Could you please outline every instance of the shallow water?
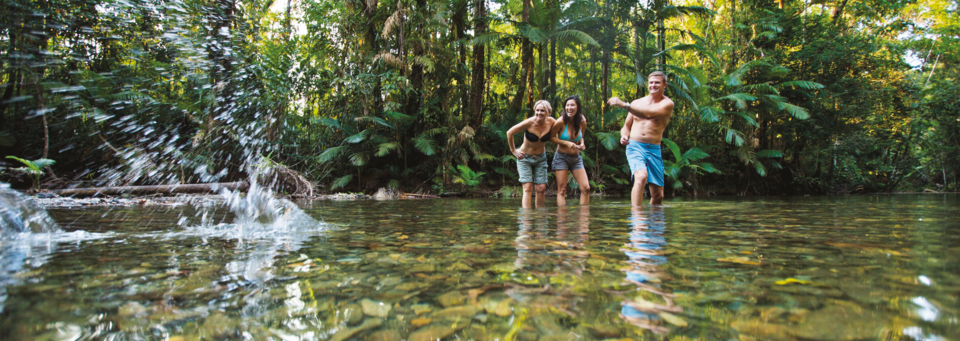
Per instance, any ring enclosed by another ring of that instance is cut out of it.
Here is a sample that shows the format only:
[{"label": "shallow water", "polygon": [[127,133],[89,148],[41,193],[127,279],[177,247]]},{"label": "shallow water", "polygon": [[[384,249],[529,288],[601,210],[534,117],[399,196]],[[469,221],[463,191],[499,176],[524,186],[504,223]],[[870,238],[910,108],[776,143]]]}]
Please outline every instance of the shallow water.
[{"label": "shallow water", "polygon": [[819,197],[671,199],[661,207],[630,208],[628,199],[595,199],[590,206],[521,210],[518,199],[297,202],[301,209],[320,222],[297,220],[294,227],[234,222],[227,210],[199,210],[189,207],[131,207],[49,211],[65,232],[34,253],[6,252],[0,290],[0,333],[5,340],[144,339],[329,339],[592,340],[597,339],[706,340],[959,340],[958,312],[960,292],[960,224],[957,194]]}]

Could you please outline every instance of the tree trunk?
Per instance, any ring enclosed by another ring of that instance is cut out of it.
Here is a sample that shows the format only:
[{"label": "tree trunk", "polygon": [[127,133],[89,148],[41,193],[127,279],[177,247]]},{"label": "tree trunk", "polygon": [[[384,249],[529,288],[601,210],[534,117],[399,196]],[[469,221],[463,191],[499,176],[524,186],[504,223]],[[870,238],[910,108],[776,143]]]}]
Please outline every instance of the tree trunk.
[{"label": "tree trunk", "polygon": [[[459,94],[459,106],[462,117],[469,117],[469,93],[468,95],[469,85],[466,80],[467,66],[466,34],[467,6],[468,0],[458,0],[453,2],[454,10],[451,20],[454,27],[454,31],[457,41],[456,43],[459,63],[453,68]],[[467,123],[471,120],[465,120]]]},{"label": "tree trunk", "polygon": [[[473,116],[473,126],[478,129],[483,123],[483,101],[485,93],[485,45],[478,45],[473,47],[473,63],[471,80],[470,101],[470,112]],[[474,30],[475,34],[478,36],[486,32],[486,22],[479,19],[486,16],[485,5],[485,0],[476,0],[474,19],[476,20]]]},{"label": "tree trunk", "polygon": [[550,46],[550,67],[549,71],[550,75],[549,96],[548,100],[557,104],[558,107],[563,105],[556,102],[560,100],[558,96],[558,88],[556,78],[557,50],[557,43],[556,38],[551,39]]},{"label": "tree trunk", "polygon": [[[524,39],[521,43],[521,69],[517,92],[514,98],[511,102],[509,109],[510,113],[516,113],[521,111],[521,107],[524,102],[524,98],[526,94],[526,89],[530,75],[530,71],[532,62],[532,48],[529,40]],[[522,22],[529,22],[530,0],[523,0]]]}]

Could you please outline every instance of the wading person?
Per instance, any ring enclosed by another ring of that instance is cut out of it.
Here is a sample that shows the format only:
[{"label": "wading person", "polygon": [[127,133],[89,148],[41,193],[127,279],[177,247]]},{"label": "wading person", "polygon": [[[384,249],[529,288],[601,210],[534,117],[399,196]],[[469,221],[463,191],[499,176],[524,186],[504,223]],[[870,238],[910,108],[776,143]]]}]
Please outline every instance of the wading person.
[{"label": "wading person", "polygon": [[579,97],[574,95],[564,99],[564,107],[559,119],[554,124],[551,133],[553,137],[550,141],[558,145],[552,164],[553,168],[556,173],[557,187],[557,206],[564,206],[568,180],[568,174],[572,173],[578,185],[580,192],[580,205],[589,205],[590,195],[590,188],[589,181],[580,152],[585,149],[585,144],[583,139],[586,122]]},{"label": "wading person", "polygon": [[631,178],[633,182],[631,193],[631,202],[633,206],[642,206],[643,192],[644,185],[649,182],[649,190],[651,197],[650,204],[655,205],[662,203],[664,188],[664,169],[660,146],[663,132],[667,126],[671,117],[674,104],[672,100],[664,95],[664,90],[667,84],[666,75],[660,71],[655,71],[648,76],[648,85],[649,95],[635,100],[631,103],[627,103],[616,97],[611,98],[608,102],[611,106],[627,109],[628,113],[624,125],[621,130],[620,144],[627,145],[626,154],[631,171]]},{"label": "wading person", "polygon": [[[512,154],[517,158],[517,167],[521,184],[523,188],[522,208],[531,208],[531,197],[535,189],[536,192],[536,207],[545,207],[545,193],[547,181],[548,166],[545,148],[545,143],[551,139],[550,133],[555,121],[551,116],[552,108],[549,102],[541,100],[534,103],[534,116],[526,119],[509,129],[507,133],[508,144]],[[522,131],[524,136],[523,143],[519,149],[515,148],[514,135]]]}]

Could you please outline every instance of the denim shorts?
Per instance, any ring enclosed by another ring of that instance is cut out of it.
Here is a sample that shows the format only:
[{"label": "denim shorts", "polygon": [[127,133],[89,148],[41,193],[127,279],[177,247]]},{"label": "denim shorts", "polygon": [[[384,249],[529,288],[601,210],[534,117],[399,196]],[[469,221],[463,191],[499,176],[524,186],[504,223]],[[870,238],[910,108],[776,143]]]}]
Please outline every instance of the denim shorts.
[{"label": "denim shorts", "polygon": [[572,171],[585,168],[583,164],[583,160],[581,154],[568,154],[557,151],[554,155],[552,166],[554,171],[561,170],[567,170]]},{"label": "denim shorts", "polygon": [[546,152],[540,155],[527,155],[522,159],[517,159],[517,166],[520,182],[523,183],[546,184],[548,181],[548,166]]}]

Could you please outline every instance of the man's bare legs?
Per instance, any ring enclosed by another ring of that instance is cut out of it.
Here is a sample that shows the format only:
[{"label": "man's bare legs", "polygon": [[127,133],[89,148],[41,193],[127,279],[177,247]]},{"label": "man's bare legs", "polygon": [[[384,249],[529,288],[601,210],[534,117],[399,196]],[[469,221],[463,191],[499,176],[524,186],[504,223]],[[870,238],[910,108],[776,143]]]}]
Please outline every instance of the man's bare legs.
[{"label": "man's bare legs", "polygon": [[634,181],[633,186],[631,192],[631,202],[632,206],[637,207],[642,206],[643,193],[643,189],[646,184],[648,175],[647,176],[647,171],[645,168],[633,173]]},{"label": "man's bare legs", "polygon": [[664,195],[664,187],[650,184],[649,189],[651,196],[650,205],[661,205]]},{"label": "man's bare legs", "polygon": [[[631,202],[632,206],[642,206],[643,194],[643,187],[647,184],[648,174],[645,168],[634,173],[634,184],[631,193]],[[664,187],[650,184],[649,189],[651,197],[650,202],[651,205],[661,205],[664,195]]]}]

